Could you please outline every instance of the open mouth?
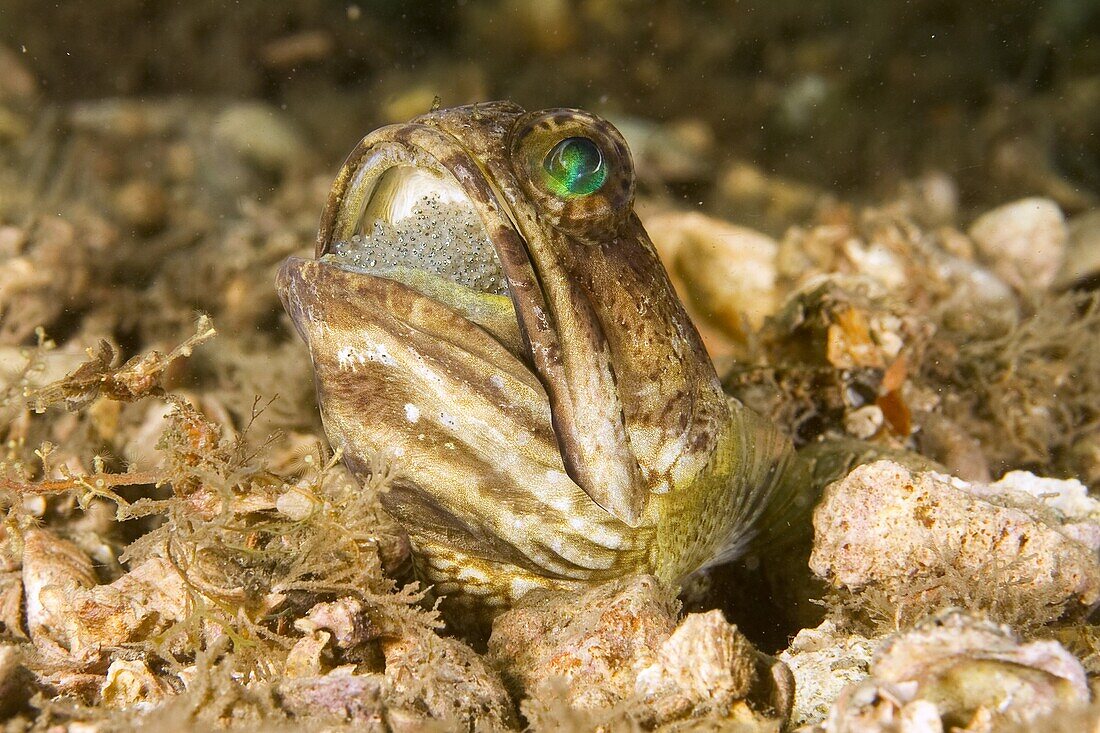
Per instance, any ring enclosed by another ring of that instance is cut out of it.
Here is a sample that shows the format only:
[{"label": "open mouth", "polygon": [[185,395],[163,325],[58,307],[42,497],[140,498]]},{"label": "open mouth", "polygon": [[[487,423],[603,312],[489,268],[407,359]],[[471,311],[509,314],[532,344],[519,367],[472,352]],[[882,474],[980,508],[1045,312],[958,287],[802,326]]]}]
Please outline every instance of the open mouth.
[{"label": "open mouth", "polygon": [[[516,286],[517,273],[531,272],[525,244],[490,181],[468,153],[457,145],[436,155],[447,153],[450,164],[444,167],[434,155],[418,146],[382,141],[353,154],[335,185],[320,226],[318,255],[321,263],[352,273],[395,281],[448,307],[493,335],[502,345],[524,360],[530,359],[519,324],[527,314],[517,313],[511,291],[523,292],[532,275]],[[511,253],[511,261],[502,258],[502,249]]]},{"label": "open mouth", "polygon": [[469,291],[466,295],[508,296],[508,282],[495,247],[473,202],[449,172],[432,170],[410,165],[394,165],[378,175],[372,190],[366,196],[356,233],[329,244],[322,259],[348,270],[394,279],[421,290],[428,289],[433,296],[448,285],[454,291]]}]

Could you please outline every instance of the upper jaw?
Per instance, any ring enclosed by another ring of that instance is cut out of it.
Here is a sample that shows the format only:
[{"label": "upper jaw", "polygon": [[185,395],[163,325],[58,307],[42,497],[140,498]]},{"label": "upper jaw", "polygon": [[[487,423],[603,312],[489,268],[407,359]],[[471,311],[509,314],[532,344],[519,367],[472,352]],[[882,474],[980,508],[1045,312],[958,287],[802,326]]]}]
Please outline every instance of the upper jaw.
[{"label": "upper jaw", "polygon": [[[334,183],[320,223],[316,250],[318,258],[344,269],[398,280],[435,298],[448,292],[459,295],[458,301],[491,301],[496,311],[510,301],[516,326],[529,346],[526,335],[535,310],[546,308],[525,240],[520,236],[509,212],[473,155],[454,136],[421,123],[386,126],[365,137],[349,156]],[[398,234],[404,238],[404,252],[373,250],[384,257],[354,259],[356,248],[344,244],[362,232],[371,239],[376,222],[388,231],[376,243],[385,244],[386,236]],[[454,299],[443,298],[451,306]]]}]

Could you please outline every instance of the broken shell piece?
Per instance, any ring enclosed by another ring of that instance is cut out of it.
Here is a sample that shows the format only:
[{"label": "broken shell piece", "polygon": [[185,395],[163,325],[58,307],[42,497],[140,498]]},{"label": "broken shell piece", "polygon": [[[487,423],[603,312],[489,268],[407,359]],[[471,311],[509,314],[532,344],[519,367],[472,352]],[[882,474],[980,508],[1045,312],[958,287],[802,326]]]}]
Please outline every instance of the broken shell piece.
[{"label": "broken shell piece", "polygon": [[1053,283],[1063,263],[1068,235],[1065,219],[1060,208],[1053,200],[1041,198],[1027,198],[994,209],[979,217],[970,227],[969,234],[976,244],[980,252],[998,275],[1016,287],[1045,289]]},{"label": "broken shell piece", "polygon": [[929,619],[909,631],[891,638],[878,649],[871,666],[871,679],[846,689],[832,709],[822,729],[828,733],[846,733],[850,731],[931,731],[948,730],[989,731],[1003,729],[1003,725],[1026,723],[1054,711],[1071,710],[1088,704],[1090,695],[1085,672],[1079,661],[1056,642],[1043,640],[1022,645],[1010,629],[953,609]]},{"label": "broken shell piece", "polygon": [[345,597],[333,602],[320,603],[313,606],[305,618],[298,619],[294,624],[295,628],[306,633],[311,633],[322,629],[330,632],[338,648],[347,649],[355,647],[377,638],[378,630],[372,625],[366,609],[361,601],[355,598]]},{"label": "broken shell piece", "polygon": [[695,711],[708,710],[724,714],[737,701],[747,697],[756,679],[755,649],[737,628],[727,622],[720,611],[715,610],[705,613],[688,615],[656,652],[656,660],[638,672],[634,690],[644,701],[654,704],[657,720],[671,720]]},{"label": "broken shell piece", "polygon": [[275,504],[276,508],[280,513],[294,521],[300,521],[309,517],[318,508],[318,502],[309,489],[308,483],[302,481],[300,486],[292,486],[279,496]]},{"label": "broken shell piece", "polygon": [[934,332],[931,322],[885,292],[876,281],[860,276],[835,275],[808,279],[765,324],[758,339],[770,366],[736,366],[728,372],[724,382],[725,390],[756,411],[770,416],[799,441],[815,438],[820,431],[842,427],[852,437],[907,438],[914,431],[913,413],[927,401],[911,378],[910,354],[919,354]]},{"label": "broken shell piece", "polygon": [[[1083,516],[1073,502],[1084,499],[1072,486],[1043,499],[1017,488],[1023,480],[1019,476],[986,487],[932,472],[917,473],[888,460],[857,467],[846,477],[827,487],[813,517],[815,536],[810,568],[836,587],[858,592],[872,585],[884,594],[900,615],[951,604],[982,608],[1001,619],[1015,623],[1041,623],[1058,618],[1069,604],[1090,607],[1100,601],[1100,559],[1090,540],[1100,527],[1089,510]],[[1031,478],[1047,487],[1075,483]],[[1072,515],[1056,509],[1057,505],[1075,509]],[[1051,493],[1036,485],[1035,492]]]},{"label": "broken shell piece", "polygon": [[44,530],[35,529],[26,533],[23,560],[23,581],[26,597],[28,630],[38,651],[62,665],[78,670],[98,661],[109,648],[155,635],[186,615],[187,591],[177,571],[166,562],[154,557],[109,585],[97,585],[91,562],[77,546]]},{"label": "broken shell piece", "polygon": [[876,651],[871,670],[873,677],[898,683],[910,680],[918,681],[926,688],[931,674],[941,683],[945,672],[962,656],[971,662],[978,660],[1009,663],[1041,672],[1053,678],[1050,682],[1064,688],[1065,701],[1087,702],[1090,694],[1085,672],[1079,661],[1055,641],[1037,641],[1022,645],[1009,627],[956,610],[949,610],[924,621],[912,630],[891,638]]},{"label": "broken shell piece", "polygon": [[790,723],[795,726],[816,723],[824,719],[844,688],[864,680],[868,676],[875,643],[864,636],[839,632],[834,621],[826,620],[817,628],[801,630],[795,637],[788,649],[779,654],[779,659],[789,667],[795,679],[795,698]]},{"label": "broken shell piece", "polygon": [[882,428],[884,421],[883,410],[877,405],[867,405],[849,412],[845,417],[845,429],[848,434],[860,439],[868,439],[875,435]]},{"label": "broken shell piece", "polygon": [[323,669],[322,658],[331,636],[328,632],[317,630],[299,639],[293,646],[288,654],[284,667],[284,675],[289,678],[303,678],[321,676]]},{"label": "broken shell piece", "polygon": [[167,694],[164,686],[143,661],[117,659],[110,664],[101,691],[101,699],[105,705],[116,708],[151,708],[163,701]]},{"label": "broken shell piece", "polygon": [[91,561],[75,544],[61,539],[46,530],[32,529],[25,533],[24,542],[22,575],[26,602],[27,625],[31,638],[40,651],[48,649],[63,654],[72,653],[77,656],[82,649],[78,639],[77,621],[73,617],[70,599],[80,591],[92,587],[96,582]]}]

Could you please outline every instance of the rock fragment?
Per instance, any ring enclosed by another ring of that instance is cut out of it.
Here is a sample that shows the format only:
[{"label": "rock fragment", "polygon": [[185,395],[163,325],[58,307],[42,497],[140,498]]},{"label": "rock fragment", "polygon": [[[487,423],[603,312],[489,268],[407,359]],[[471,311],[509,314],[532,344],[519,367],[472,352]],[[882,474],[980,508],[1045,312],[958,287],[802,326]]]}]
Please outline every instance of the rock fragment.
[{"label": "rock fragment", "polygon": [[[785,680],[786,667],[780,667],[776,681],[768,681],[768,658],[758,654],[736,627],[726,622],[719,611],[689,615],[677,626],[678,605],[671,593],[650,576],[634,576],[595,587],[579,598],[574,594],[537,593],[497,619],[489,643],[489,654],[518,694],[528,698],[528,705],[543,711],[561,710],[588,712],[629,709],[633,718],[652,726],[690,718],[759,720],[745,700],[753,697],[754,706],[783,714],[788,708],[783,696],[791,687]],[[756,701],[757,692],[767,699]]]},{"label": "rock fragment", "polygon": [[981,608],[1001,620],[1023,625],[1050,622],[1071,606],[1091,607],[1100,601],[1100,524],[1096,520],[1099,504],[1086,496],[1081,484],[1014,474],[986,487],[932,472],[918,473],[888,460],[858,467],[845,478],[828,486],[814,514],[815,539],[809,567],[834,586],[858,593],[872,587],[886,598],[897,618],[951,604]]},{"label": "rock fragment", "polygon": [[32,529],[24,535],[22,574],[26,605],[27,627],[31,638],[40,651],[48,649],[65,654],[79,655],[85,648],[79,638],[78,621],[72,612],[72,599],[79,593],[95,585],[96,579],[90,559],[72,543],[61,539],[46,530]]},{"label": "rock fragment", "polygon": [[327,647],[332,637],[327,631],[316,630],[298,639],[288,653],[284,666],[284,677],[291,679],[319,677],[323,671],[322,666]]},{"label": "rock fragment", "polygon": [[71,669],[84,669],[96,663],[111,647],[151,637],[186,616],[187,593],[181,577],[167,562],[157,559],[148,560],[110,585],[97,585],[91,561],[76,545],[45,530],[35,529],[25,534],[22,573],[26,602],[27,627],[36,649],[47,658]]},{"label": "rock fragment", "polygon": [[316,716],[320,718],[354,722],[369,731],[382,731],[387,729],[384,724],[383,683],[380,675],[355,675],[343,673],[334,673],[323,676],[286,679],[278,684],[278,694],[281,707],[296,717]]},{"label": "rock fragment", "polygon": [[776,257],[778,252],[778,243],[767,235],[697,213],[668,212],[646,217],[645,224],[667,268],[695,323],[702,327],[708,350],[714,355],[729,353],[732,342],[744,342],[778,306]]},{"label": "rock fragment", "polygon": [[821,722],[827,716],[832,705],[845,687],[862,681],[868,676],[875,645],[874,641],[858,634],[841,632],[833,621],[827,620],[818,627],[800,630],[788,648],[777,657],[789,667],[795,679],[795,699],[790,723],[796,726]]},{"label": "rock fragment", "polygon": [[502,615],[495,621],[489,643],[489,654],[514,689],[535,697],[546,693],[545,684],[548,678],[558,677],[568,681],[570,703],[575,707],[585,709],[607,707],[632,696],[636,680],[636,666],[648,658],[673,632],[679,606],[674,597],[651,576],[637,576],[599,586],[578,597],[566,598],[557,594],[533,593],[518,606]]},{"label": "rock fragment", "polygon": [[688,615],[672,634],[656,651],[656,660],[638,671],[634,690],[642,699],[654,705],[656,717],[661,720],[677,719],[703,707],[723,712],[748,695],[757,677],[755,651],[749,641],[732,625],[726,622],[721,611],[713,611]]}]

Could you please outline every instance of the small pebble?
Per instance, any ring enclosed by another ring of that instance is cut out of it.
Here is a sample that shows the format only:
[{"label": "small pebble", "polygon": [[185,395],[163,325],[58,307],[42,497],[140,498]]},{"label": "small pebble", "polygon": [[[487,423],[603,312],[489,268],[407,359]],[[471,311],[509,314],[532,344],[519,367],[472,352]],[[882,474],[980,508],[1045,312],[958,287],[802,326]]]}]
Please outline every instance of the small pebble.
[{"label": "small pebble", "polygon": [[280,171],[299,163],[307,152],[306,144],[298,131],[284,113],[268,104],[255,102],[233,104],[219,115],[213,126],[214,138],[252,164],[264,170]]},{"label": "small pebble", "polygon": [[146,234],[158,231],[166,225],[168,218],[168,201],[164,190],[158,185],[149,181],[136,180],[125,184],[115,195],[115,210],[125,223],[140,233]]}]

